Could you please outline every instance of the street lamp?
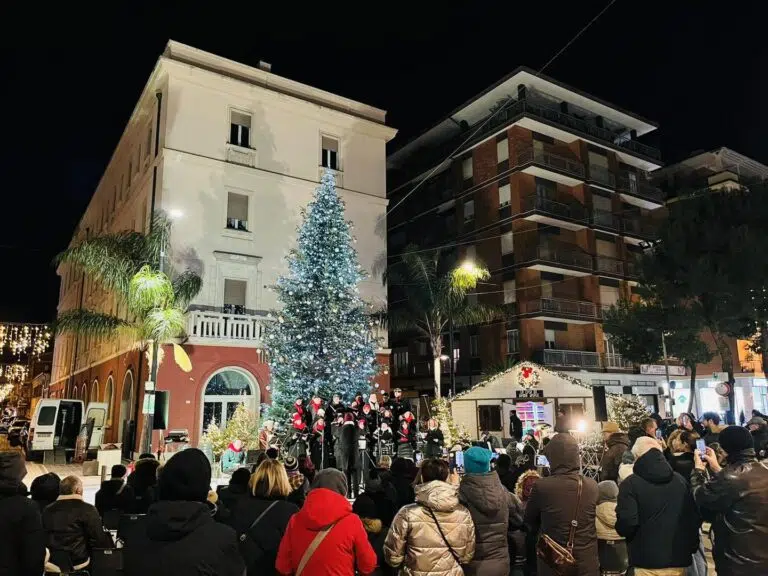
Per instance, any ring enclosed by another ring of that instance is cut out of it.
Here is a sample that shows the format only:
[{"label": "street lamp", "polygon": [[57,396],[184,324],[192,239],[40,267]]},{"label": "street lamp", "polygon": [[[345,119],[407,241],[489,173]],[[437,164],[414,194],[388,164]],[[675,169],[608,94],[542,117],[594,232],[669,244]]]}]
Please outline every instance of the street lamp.
[{"label": "street lamp", "polygon": [[[476,285],[478,277],[482,274],[473,260],[467,259],[453,271],[453,279],[459,286],[465,288]],[[455,372],[454,331],[453,312],[449,310],[449,357],[450,379],[451,392],[454,397],[456,393]]]}]

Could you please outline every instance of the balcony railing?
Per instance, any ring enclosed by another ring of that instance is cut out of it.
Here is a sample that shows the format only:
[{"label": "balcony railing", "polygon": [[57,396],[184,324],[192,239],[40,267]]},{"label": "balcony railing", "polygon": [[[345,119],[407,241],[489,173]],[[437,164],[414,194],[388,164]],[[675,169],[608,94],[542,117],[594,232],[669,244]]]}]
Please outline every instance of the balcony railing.
[{"label": "balcony railing", "polygon": [[564,203],[548,198],[533,195],[523,198],[522,203],[522,208],[523,212],[539,212],[553,216],[574,220],[586,220],[583,205],[575,203]]},{"label": "balcony railing", "polygon": [[238,341],[245,344],[252,344],[257,347],[264,346],[265,331],[268,324],[274,320],[264,315],[244,315],[198,310],[188,312],[188,321],[187,334],[190,339],[211,343],[219,341]]},{"label": "balcony railing", "polygon": [[608,187],[614,188],[616,184],[616,177],[610,170],[602,166],[590,164],[589,167],[589,180]]},{"label": "balcony railing", "polygon": [[543,298],[535,300],[521,301],[519,305],[520,314],[538,313],[556,316],[562,316],[575,317],[593,320],[598,320],[600,317],[599,308],[593,302],[553,298]]},{"label": "balcony railing", "polygon": [[626,263],[626,278],[639,278],[640,272],[640,264],[638,260],[633,259],[629,259]]},{"label": "balcony railing", "polygon": [[600,355],[595,352],[545,349],[536,354],[541,357],[542,363],[546,366],[552,366],[588,368],[601,368]]},{"label": "balcony railing", "polygon": [[592,213],[592,220],[594,225],[597,226],[617,231],[621,231],[621,218],[611,212],[595,208]]},{"label": "balcony railing", "polygon": [[664,204],[664,193],[660,188],[651,184],[641,176],[636,178],[631,178],[627,172],[622,172],[617,179],[617,189],[621,192],[628,193],[632,195],[645,198],[661,204]]},{"label": "balcony railing", "polygon": [[586,253],[570,250],[545,246],[538,246],[533,249],[523,253],[523,262],[539,260],[552,264],[585,269],[590,271],[593,269],[592,256]]},{"label": "balcony railing", "polygon": [[654,222],[644,218],[628,218],[623,220],[623,230],[625,235],[651,239],[656,237],[658,234],[658,225]]},{"label": "balcony railing", "polygon": [[607,353],[602,355],[602,363],[604,368],[609,369],[624,369],[622,370],[631,369],[634,367],[633,363],[628,360],[624,359],[620,354],[611,353]]},{"label": "balcony railing", "polygon": [[546,151],[530,147],[520,152],[517,156],[517,165],[531,163],[541,165],[583,179],[585,173],[583,164],[579,161]]},{"label": "balcony railing", "polygon": [[624,261],[615,258],[604,256],[595,256],[596,270],[599,273],[606,273],[619,276],[624,276]]}]

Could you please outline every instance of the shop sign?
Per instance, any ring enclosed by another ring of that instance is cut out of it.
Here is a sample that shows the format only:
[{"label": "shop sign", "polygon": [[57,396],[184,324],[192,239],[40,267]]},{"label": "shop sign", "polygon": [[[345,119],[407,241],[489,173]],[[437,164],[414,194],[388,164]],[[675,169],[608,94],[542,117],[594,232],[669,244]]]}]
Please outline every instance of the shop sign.
[{"label": "shop sign", "polygon": [[516,390],[516,399],[540,399],[544,397],[543,390],[537,389],[526,389],[522,390]]},{"label": "shop sign", "polygon": [[[666,369],[664,365],[651,365],[641,364],[640,369],[640,373],[644,375],[666,375]],[[669,365],[669,376],[686,376],[686,370],[684,366],[673,365]]]}]

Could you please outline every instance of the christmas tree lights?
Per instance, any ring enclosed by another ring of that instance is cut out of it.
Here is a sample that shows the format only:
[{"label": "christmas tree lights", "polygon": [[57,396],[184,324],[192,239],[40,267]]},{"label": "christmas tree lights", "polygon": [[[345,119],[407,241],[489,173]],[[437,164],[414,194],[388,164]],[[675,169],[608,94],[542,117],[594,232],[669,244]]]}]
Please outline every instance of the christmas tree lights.
[{"label": "christmas tree lights", "polygon": [[281,309],[273,313],[277,320],[268,328],[267,341],[271,374],[272,403],[268,416],[278,422],[287,422],[296,398],[306,398],[315,393],[328,400],[335,394],[339,394],[345,403],[351,402],[358,391],[366,396],[371,386],[371,379],[376,374],[375,359],[376,340],[371,336],[372,321],[359,294],[358,285],[365,275],[358,263],[349,224],[344,219],[344,205],[336,192],[333,174],[326,171],[312,201],[303,213],[304,221],[298,232],[297,246],[288,256],[288,274],[279,279],[276,288]]}]

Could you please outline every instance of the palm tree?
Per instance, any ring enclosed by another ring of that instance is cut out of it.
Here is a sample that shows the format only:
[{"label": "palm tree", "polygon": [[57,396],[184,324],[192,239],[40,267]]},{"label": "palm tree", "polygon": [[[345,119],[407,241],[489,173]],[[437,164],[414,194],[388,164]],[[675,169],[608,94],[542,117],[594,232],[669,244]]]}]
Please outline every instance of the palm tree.
[{"label": "palm tree", "polygon": [[429,339],[433,358],[433,370],[436,398],[440,397],[441,361],[443,330],[457,326],[465,326],[493,321],[503,317],[503,310],[499,307],[488,306],[470,301],[466,296],[477,287],[477,283],[490,277],[488,270],[469,261],[452,269],[445,259],[441,259],[441,251],[421,251],[415,246],[409,245],[402,254],[400,261],[391,267],[387,274],[390,285],[399,289],[401,297],[395,303],[402,305],[390,308],[388,316],[389,327],[392,332],[401,334],[414,333]]},{"label": "palm tree", "polygon": [[174,359],[181,369],[187,372],[191,371],[191,363],[184,349],[173,341],[185,334],[185,316],[188,304],[200,291],[203,281],[195,271],[187,270],[179,274],[163,271],[170,238],[171,222],[161,210],[154,214],[149,233],[145,234],[133,231],[127,231],[90,237],[60,253],[55,260],[55,264],[72,264],[126,306],[127,313],[124,317],[84,308],[69,310],[58,316],[56,323],[56,333],[73,333],[78,335],[110,340],[127,334],[136,348],[146,353],[151,367],[150,380],[157,383],[157,365],[161,360],[162,344],[173,344]]}]

